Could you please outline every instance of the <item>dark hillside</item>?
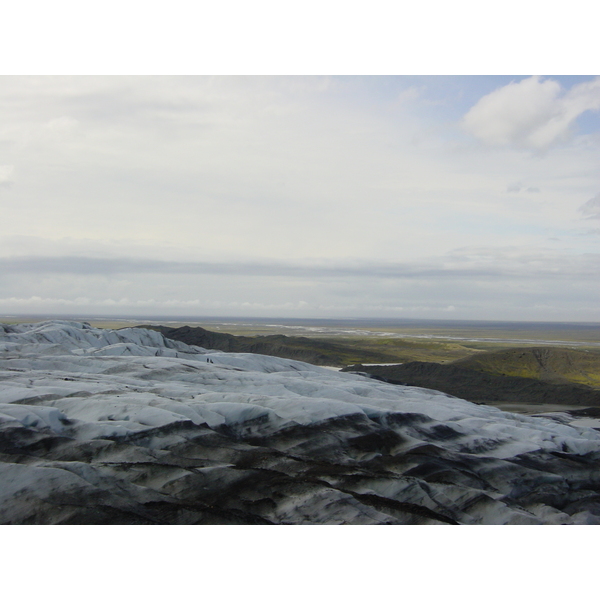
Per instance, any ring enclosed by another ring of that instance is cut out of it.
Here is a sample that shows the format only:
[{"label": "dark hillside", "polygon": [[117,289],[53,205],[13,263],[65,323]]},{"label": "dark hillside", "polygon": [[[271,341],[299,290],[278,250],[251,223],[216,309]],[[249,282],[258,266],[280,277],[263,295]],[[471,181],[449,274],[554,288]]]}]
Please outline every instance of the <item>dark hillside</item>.
[{"label": "dark hillside", "polygon": [[209,349],[214,349],[230,352],[253,353],[298,360],[321,366],[342,366],[358,362],[396,362],[394,357],[388,354],[353,348],[342,344],[331,343],[309,338],[280,335],[276,335],[249,337],[209,331],[200,327],[185,326],[177,328],[161,326],[144,326],[144,328],[151,329],[158,331],[168,338]]},{"label": "dark hillside", "polygon": [[401,384],[433,389],[468,400],[480,403],[495,402],[592,406],[600,406],[600,390],[595,390],[587,386],[571,384],[553,384],[529,378],[498,375],[462,367],[457,364],[442,364],[419,362],[410,362],[405,364],[390,366],[369,366],[357,365],[343,369],[343,371],[360,371],[396,384]]}]

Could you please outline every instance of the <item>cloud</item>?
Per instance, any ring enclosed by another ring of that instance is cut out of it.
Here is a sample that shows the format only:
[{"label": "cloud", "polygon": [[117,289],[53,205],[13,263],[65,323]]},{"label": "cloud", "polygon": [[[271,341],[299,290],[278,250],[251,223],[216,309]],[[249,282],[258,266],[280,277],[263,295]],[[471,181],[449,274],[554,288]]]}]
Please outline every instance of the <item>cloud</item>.
[{"label": "cloud", "polygon": [[414,86],[412,86],[404,90],[397,95],[397,101],[400,105],[406,102],[413,102],[417,100],[421,96],[423,92],[423,88],[417,88]]},{"label": "cloud", "polygon": [[57,118],[51,120],[45,124],[45,127],[52,130],[60,130],[69,129],[78,125],[78,120],[65,116]]},{"label": "cloud", "polygon": [[523,184],[519,182],[517,183],[509,184],[507,187],[507,193],[516,193],[520,192],[523,188]]},{"label": "cloud", "polygon": [[[395,262],[346,260],[337,262],[263,261],[214,262],[74,256],[52,257],[37,256],[6,257],[0,260],[0,311],[12,314],[157,315],[189,316],[348,317],[401,316],[431,318],[570,320],[598,321],[597,285],[600,275],[600,254],[567,254],[548,248],[534,249],[518,246],[501,248],[470,246],[432,257]],[[552,309],[533,308],[539,305],[552,305]]]},{"label": "cloud", "polygon": [[517,248],[481,248],[471,247],[456,250],[445,255],[414,262],[380,262],[373,261],[318,264],[267,261],[225,262],[179,261],[121,257],[117,258],[103,258],[79,256],[46,257],[40,256],[0,257],[0,272],[6,275],[38,275],[58,273],[80,276],[110,276],[129,274],[143,277],[151,275],[178,277],[184,282],[187,277],[203,275],[232,277],[268,277],[311,280],[355,278],[374,279],[410,279],[433,280],[439,279],[528,278],[570,278],[584,276],[600,277],[600,265],[595,254],[570,257],[543,250],[534,251]]},{"label": "cloud", "polygon": [[88,306],[92,303],[89,298],[79,297],[74,299],[54,298],[43,298],[39,296],[33,296],[26,298],[13,297],[7,298],[0,298],[0,306],[7,305],[11,307],[41,307],[49,305],[68,306]]},{"label": "cloud", "polygon": [[557,142],[567,139],[572,125],[576,118],[586,111],[600,109],[600,78],[576,85],[566,92],[557,81],[534,76],[517,82],[513,82],[488,94],[480,99],[463,118],[463,126],[466,131],[487,144],[493,146],[513,146],[543,150]]},{"label": "cloud", "polygon": [[522,191],[529,193],[539,193],[541,192],[540,188],[536,187],[530,187],[532,186],[526,187],[522,182],[513,183],[508,185],[506,191],[508,193],[518,193]]},{"label": "cloud", "polygon": [[586,219],[600,219],[600,193],[595,196],[582,205],[579,209],[582,213]]},{"label": "cloud", "polygon": [[10,187],[14,181],[13,177],[15,169],[13,165],[0,165],[0,187]]},{"label": "cloud", "polygon": [[[98,310],[115,308],[128,309],[142,309],[146,308],[158,310],[171,309],[221,309],[286,310],[296,311],[304,309],[309,304],[304,301],[277,303],[245,302],[229,302],[221,301],[168,299],[160,301],[149,299],[136,300],[124,297],[118,299],[110,298],[99,298],[93,299],[86,297],[78,297],[74,299],[50,297],[32,296],[28,297],[14,297],[0,298],[0,308],[8,307],[12,310],[34,309],[43,310],[56,310],[62,308],[70,308],[75,310],[79,308],[94,309]],[[454,310],[454,306],[441,309],[446,312]]]}]

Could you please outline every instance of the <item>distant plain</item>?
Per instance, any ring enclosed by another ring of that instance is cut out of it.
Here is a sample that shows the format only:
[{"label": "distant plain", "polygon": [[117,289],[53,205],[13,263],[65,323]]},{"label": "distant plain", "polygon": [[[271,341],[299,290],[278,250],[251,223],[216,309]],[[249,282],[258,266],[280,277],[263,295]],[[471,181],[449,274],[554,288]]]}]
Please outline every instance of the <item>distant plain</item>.
[{"label": "distant plain", "polygon": [[211,331],[248,336],[286,335],[317,339],[347,345],[357,351],[364,350],[381,352],[398,361],[421,360],[435,362],[444,362],[468,357],[482,351],[500,350],[532,345],[579,349],[600,353],[600,323],[565,323],[388,319],[270,319],[227,317],[170,317],[166,316],[140,317],[125,316],[121,317],[45,315],[24,316],[7,315],[0,317],[1,321],[7,323],[35,322],[52,319],[83,320],[96,327],[115,329],[134,326],[153,325],[202,327]]}]

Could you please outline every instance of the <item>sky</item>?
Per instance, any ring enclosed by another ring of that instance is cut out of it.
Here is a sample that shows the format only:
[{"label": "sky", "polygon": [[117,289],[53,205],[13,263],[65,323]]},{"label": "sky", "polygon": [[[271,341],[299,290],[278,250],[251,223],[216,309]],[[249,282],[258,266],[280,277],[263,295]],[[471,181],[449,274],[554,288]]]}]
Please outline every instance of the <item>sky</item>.
[{"label": "sky", "polygon": [[0,78],[0,314],[235,316],[306,318],[354,317],[560,321],[600,322],[600,77],[591,76],[416,76],[175,76],[6,76]]}]

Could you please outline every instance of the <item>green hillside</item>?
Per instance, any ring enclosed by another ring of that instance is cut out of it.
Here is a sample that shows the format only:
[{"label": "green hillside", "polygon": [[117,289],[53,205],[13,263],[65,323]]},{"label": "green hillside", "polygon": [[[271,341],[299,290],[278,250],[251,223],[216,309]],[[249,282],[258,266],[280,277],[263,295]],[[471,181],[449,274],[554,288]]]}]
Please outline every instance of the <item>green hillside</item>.
[{"label": "green hillside", "polygon": [[574,383],[600,388],[600,352],[589,350],[580,350],[551,347],[541,347],[525,348],[524,347],[480,353],[452,362],[454,366],[492,374],[537,379],[550,383]]}]

